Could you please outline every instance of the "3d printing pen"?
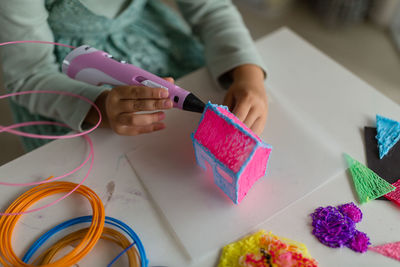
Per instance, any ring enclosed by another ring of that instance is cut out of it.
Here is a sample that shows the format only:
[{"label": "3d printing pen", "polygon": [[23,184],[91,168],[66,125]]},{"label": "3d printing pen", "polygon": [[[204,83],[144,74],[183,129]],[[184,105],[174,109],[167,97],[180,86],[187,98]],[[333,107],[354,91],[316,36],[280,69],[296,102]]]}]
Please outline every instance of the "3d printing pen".
[{"label": "3d printing pen", "polygon": [[168,82],[163,79],[140,68],[122,61],[116,61],[109,53],[84,45],[74,49],[68,54],[64,60],[62,66],[62,71],[71,78],[91,84],[98,85],[106,84],[115,86],[122,85],[142,85],[157,88],[163,88],[169,91],[169,97],[173,102],[173,106],[184,110],[203,113],[205,105],[201,100],[191,93],[172,83]]}]

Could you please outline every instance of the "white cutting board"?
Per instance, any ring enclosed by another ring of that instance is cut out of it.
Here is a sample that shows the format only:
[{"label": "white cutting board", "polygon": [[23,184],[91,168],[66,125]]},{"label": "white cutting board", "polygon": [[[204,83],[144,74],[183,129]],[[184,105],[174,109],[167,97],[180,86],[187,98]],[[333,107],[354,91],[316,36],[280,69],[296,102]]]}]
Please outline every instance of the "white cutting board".
[{"label": "white cutting board", "polygon": [[[141,136],[134,151],[128,153],[127,156],[136,174],[143,183],[171,234],[181,246],[182,253],[190,260],[195,261],[199,260],[252,230],[297,200],[303,197],[346,168],[342,163],[340,150],[333,144],[323,132],[314,132],[311,122],[305,118],[300,118],[296,110],[284,107],[281,100],[270,90],[269,123],[261,137],[273,147],[268,167],[267,177],[260,178],[239,205],[233,204],[213,182],[211,175],[196,165],[190,134],[195,130],[201,114],[178,111],[169,112],[166,122],[168,126],[165,131],[151,135]],[[215,89],[206,73],[203,72],[191,77],[192,90],[203,99],[219,103],[224,93]],[[193,88],[193,84],[197,84],[197,90]]]}]

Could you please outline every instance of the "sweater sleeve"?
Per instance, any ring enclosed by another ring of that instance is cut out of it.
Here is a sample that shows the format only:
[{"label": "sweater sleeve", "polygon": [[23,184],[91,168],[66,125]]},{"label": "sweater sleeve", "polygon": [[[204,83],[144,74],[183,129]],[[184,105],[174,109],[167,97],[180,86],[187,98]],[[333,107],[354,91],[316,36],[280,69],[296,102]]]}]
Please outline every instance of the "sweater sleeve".
[{"label": "sweater sleeve", "polygon": [[237,66],[244,64],[254,64],[260,66],[265,71],[264,65],[255,47],[252,39],[236,7],[232,4],[230,0],[176,0],[179,8],[184,18],[189,23],[195,35],[199,36],[205,47],[205,51],[206,63],[214,79],[220,82],[223,87],[226,87],[231,81],[229,75],[224,75]]},{"label": "sweater sleeve", "polygon": [[[54,46],[45,44],[15,44],[0,47],[0,60],[2,68],[4,86],[8,92],[21,92],[31,90],[44,90],[65,91],[84,96],[94,102],[98,96],[105,88],[91,85],[71,79],[60,72],[59,66],[56,62],[53,52]],[[28,40],[54,41],[52,32],[47,22],[48,13],[45,7],[44,0],[2,0],[0,4],[0,42]],[[33,114],[39,114],[62,122],[77,130],[82,130],[82,124],[91,106],[84,101],[71,97],[52,94],[30,94],[12,98],[16,103],[26,108]]]}]

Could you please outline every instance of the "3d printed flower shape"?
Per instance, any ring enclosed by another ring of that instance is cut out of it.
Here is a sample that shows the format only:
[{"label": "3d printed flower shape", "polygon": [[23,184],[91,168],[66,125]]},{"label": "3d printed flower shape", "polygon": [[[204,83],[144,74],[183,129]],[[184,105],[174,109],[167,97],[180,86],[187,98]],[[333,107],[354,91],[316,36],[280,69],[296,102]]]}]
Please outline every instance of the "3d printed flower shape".
[{"label": "3d printed flower shape", "polygon": [[287,251],[274,257],[271,256],[265,252],[254,254],[247,254],[241,257],[239,261],[240,266],[247,267],[272,267],[270,266],[277,267],[292,267],[296,266],[301,267],[317,267],[318,265],[315,259],[309,258],[304,257],[301,253],[291,252]]},{"label": "3d printed flower shape", "polygon": [[347,216],[351,219],[356,223],[360,222],[362,219],[362,213],[360,209],[352,202],[346,204],[340,205],[337,207],[339,211],[343,214]]},{"label": "3d printed flower shape", "polygon": [[317,267],[318,265],[317,261],[311,257],[305,245],[299,242],[274,235],[270,232],[266,233],[263,229],[254,234],[246,237],[239,241],[230,244],[224,247],[218,267]]},{"label": "3d printed flower shape", "polygon": [[325,208],[321,207],[315,210],[315,211],[311,216],[313,221],[312,225],[314,228],[312,233],[319,239],[319,241],[327,246],[335,248],[344,246],[353,238],[356,231],[355,226],[355,222],[347,216],[342,214],[338,209],[334,207],[329,206]]},{"label": "3d printed flower shape", "polygon": [[356,232],[353,239],[347,244],[348,247],[357,252],[363,253],[367,251],[368,249],[368,245],[370,245],[369,238],[366,234],[360,231],[356,231]]},{"label": "3d printed flower shape", "polygon": [[364,233],[356,230],[355,224],[362,220],[362,212],[353,202],[341,205],[336,208],[331,206],[317,208],[311,215],[313,221],[312,223],[313,229],[312,233],[317,237],[319,241],[327,246],[335,248],[345,246],[357,252],[363,253],[367,251],[369,244],[370,246],[369,237]]}]

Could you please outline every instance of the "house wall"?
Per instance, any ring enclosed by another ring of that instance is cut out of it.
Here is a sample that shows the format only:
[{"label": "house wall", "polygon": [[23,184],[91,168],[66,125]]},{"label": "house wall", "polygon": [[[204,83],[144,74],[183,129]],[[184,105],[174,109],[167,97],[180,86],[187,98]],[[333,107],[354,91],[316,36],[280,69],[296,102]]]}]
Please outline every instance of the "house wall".
[{"label": "house wall", "polygon": [[239,204],[246,195],[255,182],[266,174],[267,164],[270,154],[272,148],[265,148],[259,147],[256,151],[252,157],[241,175],[240,174],[238,185],[239,183],[238,199]]}]

